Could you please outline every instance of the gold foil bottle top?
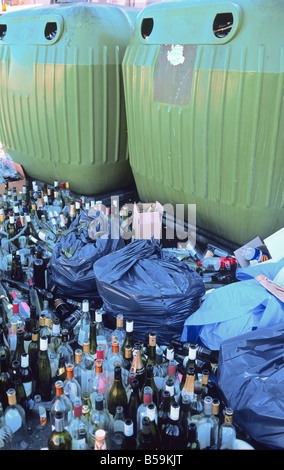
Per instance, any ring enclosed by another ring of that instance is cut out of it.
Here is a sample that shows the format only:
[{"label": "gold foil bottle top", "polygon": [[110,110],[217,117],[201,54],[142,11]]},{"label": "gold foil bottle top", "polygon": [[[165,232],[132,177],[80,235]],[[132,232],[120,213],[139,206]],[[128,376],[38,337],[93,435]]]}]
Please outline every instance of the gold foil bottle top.
[{"label": "gold foil bottle top", "polygon": [[116,318],[116,323],[117,327],[118,327],[122,328],[123,326],[123,316],[122,314],[118,314]]},{"label": "gold foil bottle top", "polygon": [[44,327],[45,325],[45,318],[46,318],[44,314],[41,314],[40,317],[39,321],[40,327]]},{"label": "gold foil bottle top", "polygon": [[118,353],[119,351],[119,342],[116,340],[112,340],[112,352],[114,353]]},{"label": "gold foil bottle top", "polygon": [[226,408],[225,413],[224,422],[229,425],[233,423],[233,410],[230,408]]},{"label": "gold foil bottle top", "polygon": [[126,346],[125,347],[125,358],[130,359],[132,356],[132,347],[128,345]]},{"label": "gold foil bottle top", "polygon": [[189,393],[194,393],[194,383],[195,377],[194,368],[193,370],[189,370],[187,371],[186,380],[184,386],[185,390]]},{"label": "gold foil bottle top", "polygon": [[83,353],[86,354],[90,352],[90,342],[84,342],[83,345]]},{"label": "gold foil bottle top", "polygon": [[218,399],[214,398],[212,402],[212,411],[213,415],[217,415],[216,416],[219,414],[220,402]]},{"label": "gold foil bottle top", "polygon": [[149,346],[156,346],[156,334],[154,332],[150,332],[152,333],[149,333]]},{"label": "gold foil bottle top", "polygon": [[209,381],[209,371],[207,370],[203,370],[202,377],[202,385],[207,385]]},{"label": "gold foil bottle top", "polygon": [[12,389],[8,389],[7,394],[8,400],[8,404],[11,405],[16,404],[17,402],[16,398],[16,394],[15,390],[11,388]]},{"label": "gold foil bottle top", "polygon": [[75,353],[74,355],[75,359],[75,363],[78,364],[82,362],[82,350],[78,349],[74,351],[76,352]]},{"label": "gold foil bottle top", "polygon": [[61,381],[57,381],[55,384],[55,388],[56,396],[60,396],[63,395],[64,390],[63,389],[63,382]]}]

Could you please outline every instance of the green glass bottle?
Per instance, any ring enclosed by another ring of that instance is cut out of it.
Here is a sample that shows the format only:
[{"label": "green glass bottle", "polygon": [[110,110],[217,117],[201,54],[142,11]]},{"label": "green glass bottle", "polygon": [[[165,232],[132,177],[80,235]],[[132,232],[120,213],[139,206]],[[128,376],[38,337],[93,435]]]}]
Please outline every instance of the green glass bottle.
[{"label": "green glass bottle", "polygon": [[3,355],[0,355],[0,400],[2,403],[4,410],[8,404],[7,392],[9,389],[11,385],[11,375],[9,369],[10,362],[8,361],[7,356]]},{"label": "green glass bottle", "polygon": [[2,329],[0,329],[0,356],[2,355],[6,356],[9,363],[10,363],[11,354],[10,349],[8,345],[4,340],[4,330]]},{"label": "green glass bottle", "polygon": [[37,366],[39,350],[39,334],[40,330],[39,328],[36,328],[32,329],[32,339],[29,345],[28,350],[29,358],[29,362],[32,372],[33,377],[35,378],[37,370]]},{"label": "green glass bottle", "polygon": [[16,348],[14,352],[13,359],[13,361],[16,361],[21,362],[21,355],[25,353],[24,342],[24,330],[18,329],[17,330],[17,339]]},{"label": "green glass bottle", "polygon": [[124,353],[126,345],[127,346],[130,346],[131,348],[132,349],[134,345],[133,332],[134,325],[134,321],[131,319],[126,319],[126,323],[125,330],[126,332],[123,344],[121,349]]},{"label": "green glass bottle", "polygon": [[148,386],[151,387],[152,391],[152,400],[158,408],[159,404],[159,392],[155,383],[154,376],[154,367],[152,363],[147,363],[146,368],[145,382],[144,383],[141,389],[140,396],[142,402],[144,392],[144,388]]},{"label": "green glass bottle", "polygon": [[48,442],[48,450],[72,450],[72,439],[70,434],[64,427],[64,418],[62,412],[56,412],[55,417],[55,428],[49,437]]},{"label": "green glass bottle", "polygon": [[108,409],[110,414],[114,417],[116,412],[116,406],[122,406],[125,413],[126,413],[128,401],[126,391],[124,386],[122,382],[121,367],[119,366],[115,366],[114,371],[114,379],[113,383],[109,392],[108,401]]},{"label": "green glass bottle", "polygon": [[91,321],[90,326],[90,355],[94,358],[96,358],[97,350],[96,330],[96,323],[95,321]]},{"label": "green glass bottle", "polygon": [[200,450],[200,444],[197,438],[197,428],[196,423],[192,422],[188,424],[187,448],[186,446],[187,450]]},{"label": "green glass bottle", "polygon": [[47,402],[47,403],[51,401],[52,378],[51,367],[50,362],[48,354],[48,341],[47,337],[41,337],[40,340],[40,347],[38,355],[37,371],[36,376],[36,393],[40,395],[43,402]]}]

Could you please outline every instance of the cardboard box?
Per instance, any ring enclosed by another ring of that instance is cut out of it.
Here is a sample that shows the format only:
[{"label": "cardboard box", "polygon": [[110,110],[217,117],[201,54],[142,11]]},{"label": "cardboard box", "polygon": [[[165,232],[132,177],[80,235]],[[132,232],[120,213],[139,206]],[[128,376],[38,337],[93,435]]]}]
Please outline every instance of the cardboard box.
[{"label": "cardboard box", "polygon": [[[11,168],[11,170],[15,171],[20,175],[21,179],[14,181],[9,181],[8,184],[9,188],[17,187],[16,188],[18,193],[22,190],[24,185],[26,181],[26,177],[25,176],[24,171],[21,165],[17,163],[15,163],[11,160],[8,160],[5,156],[1,151],[1,146],[0,148],[0,158],[2,162],[6,165]],[[3,194],[5,187],[5,183],[1,183],[0,186],[0,193]],[[0,170],[0,176],[4,176],[5,175],[1,175],[1,168]]]},{"label": "cardboard box", "polygon": [[238,265],[243,268],[243,267],[247,267],[254,263],[253,262],[246,260],[242,255],[242,251],[244,247],[249,246],[254,247],[252,248],[257,248],[268,254],[268,262],[270,258],[271,260],[271,255],[268,248],[259,237],[256,237],[256,238],[250,241],[235,251],[234,252],[235,255],[238,262]]},{"label": "cardboard box", "polygon": [[133,232],[134,230],[133,239],[150,239],[154,236],[154,239],[160,240],[162,236],[162,219],[164,210],[162,205],[158,202],[154,203],[134,203],[133,212]]}]

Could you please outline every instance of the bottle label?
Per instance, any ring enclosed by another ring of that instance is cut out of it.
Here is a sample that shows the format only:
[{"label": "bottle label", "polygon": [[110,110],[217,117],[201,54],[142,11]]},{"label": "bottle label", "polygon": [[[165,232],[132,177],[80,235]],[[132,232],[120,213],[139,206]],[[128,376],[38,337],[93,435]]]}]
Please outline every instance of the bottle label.
[{"label": "bottle label", "polygon": [[46,239],[46,233],[42,231],[39,231],[38,234],[40,240],[45,241]]}]

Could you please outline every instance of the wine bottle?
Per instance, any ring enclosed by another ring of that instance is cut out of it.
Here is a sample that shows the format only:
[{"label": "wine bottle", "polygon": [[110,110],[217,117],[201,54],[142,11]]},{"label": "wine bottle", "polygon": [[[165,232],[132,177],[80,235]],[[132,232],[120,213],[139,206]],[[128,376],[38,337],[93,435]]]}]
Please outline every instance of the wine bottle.
[{"label": "wine bottle", "polygon": [[31,411],[31,419],[32,429],[36,431],[41,431],[45,429],[46,429],[47,423],[47,411],[42,402],[41,397],[40,395],[36,394],[33,399],[34,403],[34,404]]},{"label": "wine bottle", "polygon": [[33,382],[32,371],[29,365],[29,357],[28,353],[23,353],[21,356],[20,371],[20,375],[23,386],[24,387],[26,396],[28,410],[29,409],[33,406],[32,397],[33,399]]},{"label": "wine bottle", "polygon": [[82,404],[80,399],[74,403],[74,409],[73,418],[70,425],[69,432],[71,436],[72,442],[72,450],[87,450],[88,446],[87,442],[88,430],[88,423],[87,419],[83,416],[82,411]]},{"label": "wine bottle", "polygon": [[0,356],[3,355],[5,355],[7,358],[8,362],[10,362],[11,356],[11,354],[10,349],[7,342],[4,338],[5,338],[4,334],[4,330],[2,329],[0,329]]},{"label": "wine bottle", "polygon": [[136,450],[137,448],[137,441],[134,432],[134,425],[133,421],[129,418],[126,418],[125,422],[124,423],[124,437],[121,446],[121,450],[128,450],[126,451],[132,450]]},{"label": "wine bottle", "polygon": [[102,429],[98,429],[95,433],[95,443],[94,450],[107,450],[106,436],[106,432]]},{"label": "wine bottle", "polygon": [[162,435],[164,427],[169,420],[170,416],[170,393],[167,389],[162,392],[161,401],[158,410],[158,427],[160,431],[161,435]]},{"label": "wine bottle", "polygon": [[224,421],[220,427],[219,434],[218,448],[221,450],[231,450],[235,448],[236,434],[236,429],[233,423],[233,416],[234,412],[231,408],[227,407],[225,411]]},{"label": "wine bottle", "polygon": [[54,430],[55,428],[55,416],[58,411],[62,412],[64,421],[64,428],[68,430],[71,422],[73,410],[73,405],[70,399],[64,392],[63,385],[63,381],[57,381],[55,384],[55,395],[52,400],[50,404],[50,419],[51,429]]},{"label": "wine bottle", "polygon": [[97,356],[97,349],[96,330],[96,323],[95,321],[91,321],[90,326],[90,354],[95,360]]},{"label": "wine bottle", "polygon": [[140,389],[142,388],[145,380],[145,365],[142,360],[141,349],[141,345],[136,343],[135,343],[133,351],[133,358],[131,367],[130,371],[135,373],[137,380],[138,380]]},{"label": "wine bottle", "polygon": [[192,422],[188,424],[188,431],[187,444],[186,446],[187,450],[200,450],[200,444],[197,437],[197,430],[196,423]]},{"label": "wine bottle", "polygon": [[152,364],[153,367],[157,366],[156,365],[156,334],[157,333],[151,332],[149,334],[149,341],[147,351],[148,358],[147,359],[147,364]]},{"label": "wine bottle", "polygon": [[55,429],[51,433],[48,440],[48,450],[72,450],[72,439],[70,434],[64,427],[64,418],[62,412],[58,411],[55,415]]},{"label": "wine bottle", "polygon": [[4,414],[3,407],[2,403],[0,401],[0,450],[9,450],[9,451],[13,450],[14,446],[13,439],[13,433],[11,429],[6,423],[4,418]]},{"label": "wine bottle", "polygon": [[8,401],[8,405],[4,412],[4,417],[6,425],[12,430],[13,434],[13,450],[27,450],[29,443],[27,428],[25,412],[22,406],[17,402],[16,393],[14,389],[10,388],[7,392]]},{"label": "wine bottle", "polygon": [[83,343],[89,341],[90,337],[90,329],[91,317],[89,309],[89,301],[85,299],[82,303],[81,315],[79,331],[78,339],[78,343],[79,347],[83,347]]},{"label": "wine bottle", "polygon": [[154,368],[152,363],[147,363],[146,368],[145,380],[140,393],[141,400],[143,399],[144,389],[146,386],[151,387],[152,391],[152,400],[158,408],[159,404],[159,393],[155,383],[154,376],[153,374]]},{"label": "wine bottle", "polygon": [[15,390],[17,402],[24,409],[25,413],[27,409],[27,399],[25,389],[22,382],[20,367],[21,369],[21,364],[18,360],[13,360],[11,366],[11,387]]},{"label": "wine bottle", "polygon": [[121,348],[123,352],[125,351],[125,347],[130,347],[132,350],[134,343],[133,333],[134,325],[134,321],[131,319],[126,319],[125,336],[124,341]]},{"label": "wine bottle", "polygon": [[40,347],[38,355],[35,390],[37,392],[35,393],[40,395],[44,403],[48,405],[51,400],[51,394],[52,380],[51,367],[48,352],[48,341],[46,337],[42,337],[40,340]]},{"label": "wine bottle", "polygon": [[63,385],[65,396],[66,394],[73,404],[73,406],[76,401],[76,400],[80,398],[82,394],[81,389],[81,387],[79,383],[74,377],[74,365],[72,364],[67,364],[66,369],[66,379]]},{"label": "wine bottle", "polygon": [[113,432],[111,438],[111,449],[114,450],[121,450],[121,446],[123,441],[124,435],[124,427],[125,419],[124,410],[123,406],[119,405],[116,407],[116,411],[114,416],[113,425]]},{"label": "wine bottle", "polygon": [[88,444],[90,449],[93,449],[95,445],[95,436],[97,430],[104,430],[106,434],[106,443],[108,447],[110,447],[111,437],[113,429],[112,420],[111,416],[108,412],[104,407],[103,400],[103,395],[97,394],[95,398],[95,402],[94,406],[91,411],[89,419],[88,438]]},{"label": "wine bottle", "polygon": [[108,399],[108,409],[110,413],[114,418],[117,406],[122,406],[125,413],[127,406],[128,402],[126,393],[125,388],[122,382],[122,377],[121,366],[114,366],[114,380],[109,392]]},{"label": "wine bottle", "polygon": [[166,450],[184,450],[186,447],[185,437],[182,426],[180,422],[180,405],[175,402],[171,405],[170,412],[170,417],[169,421],[165,425],[163,431],[162,437],[163,449]]},{"label": "wine bottle", "polygon": [[7,407],[8,403],[7,391],[11,388],[11,376],[9,368],[10,364],[6,355],[0,355],[0,401],[2,404],[4,409]]},{"label": "wine bottle", "polygon": [[34,328],[32,331],[32,339],[30,343],[28,348],[29,362],[30,368],[31,366],[32,374],[35,381],[35,379],[37,370],[37,366],[39,351],[39,328]]}]

